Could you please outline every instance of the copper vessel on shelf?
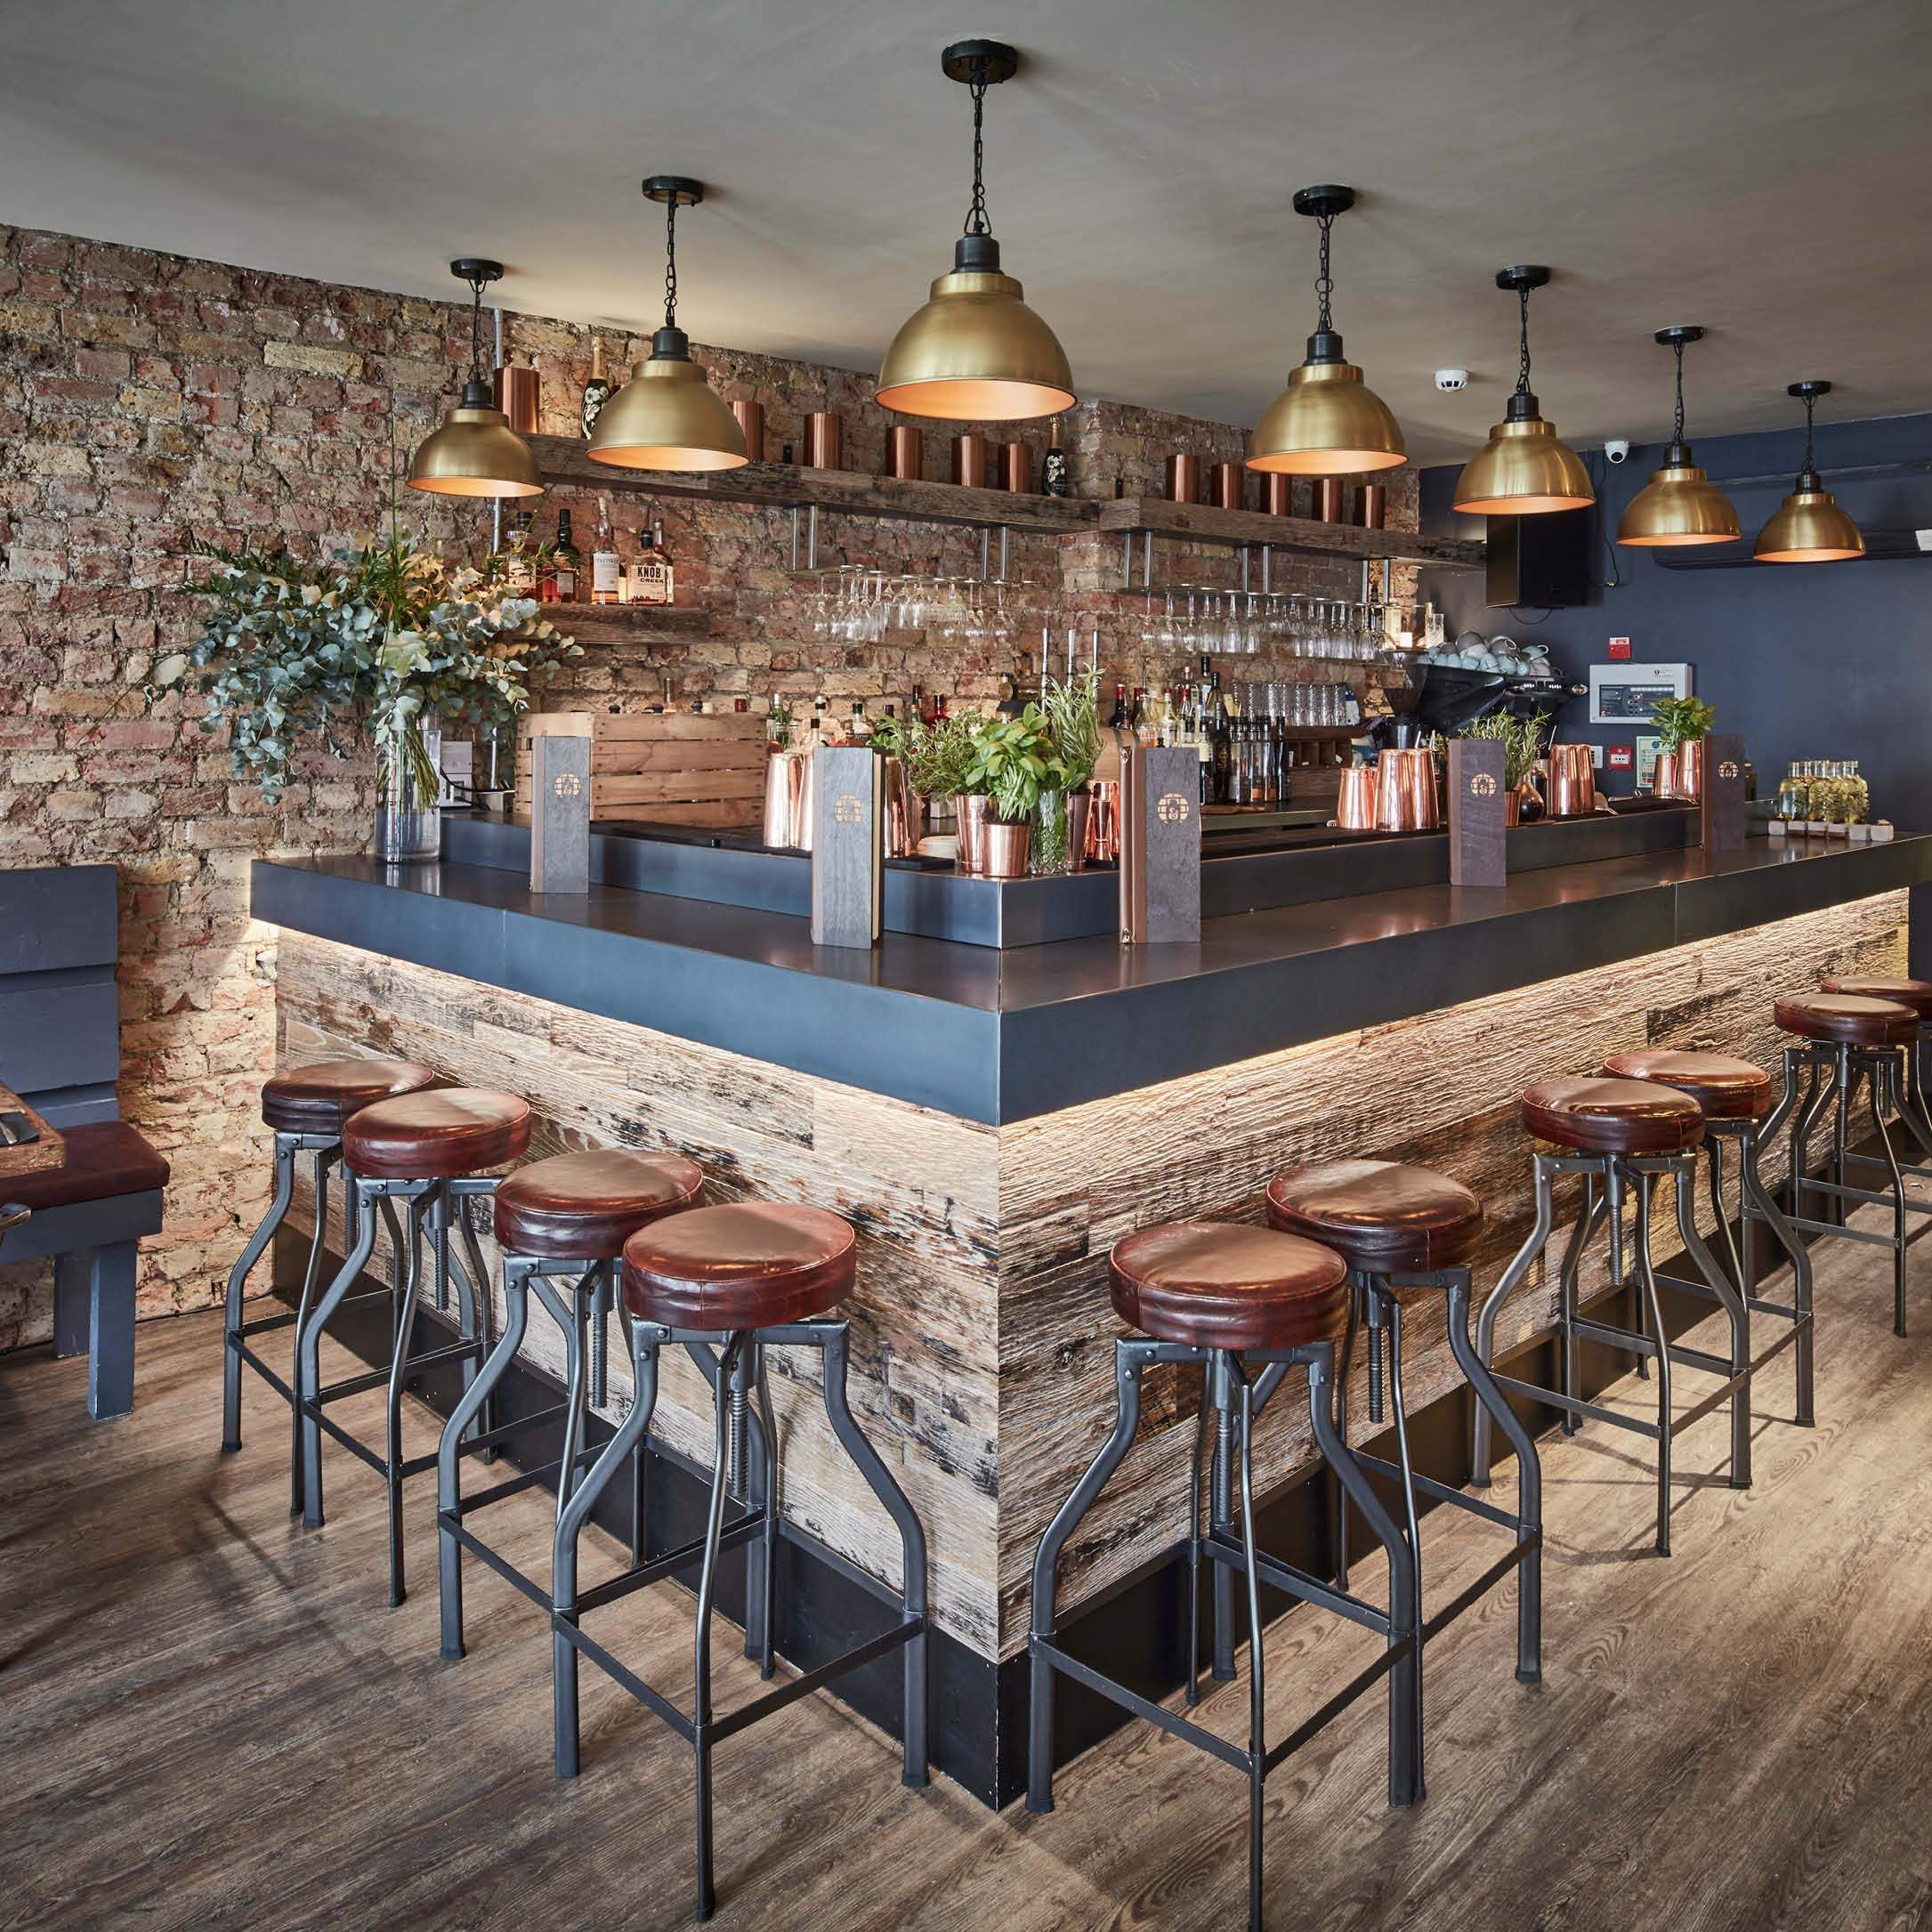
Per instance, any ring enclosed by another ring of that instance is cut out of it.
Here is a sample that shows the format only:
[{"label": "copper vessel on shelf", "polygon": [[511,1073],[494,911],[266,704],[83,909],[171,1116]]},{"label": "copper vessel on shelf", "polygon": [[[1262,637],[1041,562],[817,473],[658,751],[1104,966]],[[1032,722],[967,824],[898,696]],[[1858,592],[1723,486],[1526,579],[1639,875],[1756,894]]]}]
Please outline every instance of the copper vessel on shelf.
[{"label": "copper vessel on shelf", "polygon": [[1361,486],[1358,503],[1359,521],[1364,528],[1380,529],[1386,526],[1386,489],[1385,485],[1370,482]]},{"label": "copper vessel on shelf", "polygon": [[1703,775],[1703,745],[1702,740],[1688,740],[1673,751],[1659,753],[1653,783],[1654,796],[1692,803],[1701,800]]},{"label": "copper vessel on shelf", "polygon": [[1548,757],[1549,780],[1548,816],[1559,819],[1593,815],[1596,809],[1596,782],[1590,747],[1587,744],[1551,745]]},{"label": "copper vessel on shelf", "polygon": [[843,428],[841,418],[830,411],[813,411],[806,416],[804,424],[805,466],[826,470],[838,470],[844,468]]},{"label": "copper vessel on shelf", "polygon": [[1029,869],[1031,833],[1031,823],[1008,824],[988,817],[982,822],[981,836],[982,861],[982,876],[996,879],[1013,879],[1025,877]]},{"label": "copper vessel on shelf", "polygon": [[764,412],[763,404],[755,399],[742,399],[732,402],[730,408],[744,437],[748,457],[752,464],[765,460],[764,426]]},{"label": "copper vessel on shelf", "polygon": [[956,435],[952,440],[951,480],[957,485],[977,488],[988,487],[989,447],[985,437],[975,431]]},{"label": "copper vessel on shelf", "polygon": [[895,755],[883,756],[879,763],[879,779],[884,804],[882,817],[884,855],[889,859],[914,855],[925,833],[925,802],[913,786],[905,760]]},{"label": "copper vessel on shelf", "polygon": [[1192,504],[1200,502],[1201,487],[1200,457],[1192,453],[1179,452],[1166,458],[1165,473],[1166,494],[1169,501]]},{"label": "copper vessel on shelf", "polygon": [[998,487],[1010,493],[1030,494],[1032,487],[1032,463],[1031,447],[1023,441],[1010,441],[1000,444],[998,450]]},{"label": "copper vessel on shelf", "polygon": [[1217,463],[1210,470],[1209,500],[1215,507],[1230,510],[1241,510],[1244,506],[1244,465],[1234,463]]},{"label": "copper vessel on shelf", "polygon": [[1267,513],[1278,516],[1290,516],[1296,514],[1294,497],[1296,481],[1294,476],[1287,473],[1272,472],[1264,473],[1264,508]]},{"label": "copper vessel on shelf", "polygon": [[1378,794],[1379,780],[1378,771],[1369,765],[1352,765],[1340,773],[1336,823],[1340,829],[1378,830]]},{"label": "copper vessel on shelf", "polygon": [[785,750],[774,747],[768,756],[762,827],[762,842],[767,846],[802,851],[812,850],[814,792],[812,755],[808,750]]},{"label": "copper vessel on shelf", "polygon": [[1434,750],[1424,748],[1386,748],[1378,756],[1376,809],[1377,829],[1387,831],[1434,830],[1442,825]]},{"label": "copper vessel on shelf", "polygon": [[1086,788],[1089,801],[1083,845],[1085,859],[1091,863],[1112,863],[1119,859],[1120,829],[1120,787],[1118,780],[1094,780]]},{"label": "copper vessel on shelf", "polygon": [[1315,481],[1314,514],[1316,520],[1330,523],[1344,521],[1344,484],[1341,478],[1323,475]]},{"label": "copper vessel on shelf", "polygon": [[983,876],[985,866],[985,834],[990,801],[983,795],[956,795],[953,800],[957,837],[957,870],[966,876]]},{"label": "copper vessel on shelf", "polygon": [[535,433],[539,430],[540,385],[539,373],[532,364],[510,363],[495,369],[492,386],[495,407],[506,416],[509,428],[521,436]]},{"label": "copper vessel on shelf", "polygon": [[888,475],[897,480],[917,481],[923,479],[923,432],[915,426],[896,425],[888,432]]}]

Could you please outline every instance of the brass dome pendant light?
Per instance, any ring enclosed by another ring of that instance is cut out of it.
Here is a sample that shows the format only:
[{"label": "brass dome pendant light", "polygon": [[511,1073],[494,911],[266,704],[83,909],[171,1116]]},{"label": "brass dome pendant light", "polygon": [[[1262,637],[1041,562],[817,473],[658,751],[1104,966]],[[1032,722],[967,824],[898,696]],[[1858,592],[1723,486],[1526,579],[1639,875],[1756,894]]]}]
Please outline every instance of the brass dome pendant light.
[{"label": "brass dome pendant light", "polygon": [[1676,360],[1676,406],[1673,434],[1662,463],[1624,510],[1615,540],[1624,546],[1660,547],[1699,546],[1735,541],[1742,536],[1737,513],[1727,497],[1710,482],[1706,471],[1692,463],[1692,449],[1685,441],[1683,392],[1683,352],[1686,344],[1702,339],[1705,331],[1701,327],[1684,325],[1660,329],[1653,337],[1659,344],[1674,348]]},{"label": "brass dome pendant light", "polygon": [[1521,265],[1500,270],[1495,277],[1497,287],[1517,293],[1520,305],[1518,380],[1502,423],[1492,426],[1488,442],[1463,469],[1455,491],[1453,508],[1462,513],[1493,515],[1550,513],[1585,506],[1594,501],[1594,490],[1580,458],[1556,436],[1553,426],[1540,416],[1538,400],[1529,387],[1531,365],[1527,324],[1529,293],[1551,280],[1551,270],[1541,265]]},{"label": "brass dome pendant light", "polygon": [[642,185],[644,197],[667,209],[667,260],[664,326],[653,335],[651,358],[633,366],[631,379],[610,397],[598,416],[586,451],[593,460],[613,467],[658,471],[721,471],[745,465],[749,461],[743,432],[729,406],[710,389],[704,368],[691,359],[689,337],[676,324],[675,215],[680,206],[695,206],[704,198],[704,183],[690,178],[666,175],[647,178]]},{"label": "brass dome pendant light", "polygon": [[483,287],[503,278],[501,263],[479,258],[458,258],[450,263],[451,273],[470,286],[473,295],[471,367],[457,405],[414,452],[408,480],[411,488],[436,494],[496,498],[533,497],[544,492],[532,453],[524,440],[510,428],[506,416],[494,406],[491,387],[483,376],[481,315]]},{"label": "brass dome pendant light", "polygon": [[1346,361],[1343,343],[1331,320],[1330,233],[1335,218],[1355,204],[1354,190],[1332,184],[1305,188],[1293,197],[1295,212],[1320,222],[1319,271],[1315,285],[1319,308],[1315,332],[1307,340],[1306,360],[1290,373],[1287,388],[1269,407],[1257,424],[1246,466],[1263,473],[1314,475],[1352,474],[1398,466],[1407,460],[1403,439],[1391,410],[1363,383],[1360,368]]},{"label": "brass dome pendant light", "polygon": [[1755,560],[1775,562],[1819,562],[1853,560],[1865,555],[1865,545],[1858,528],[1825,489],[1813,463],[1813,416],[1816,400],[1831,390],[1828,381],[1808,380],[1789,384],[1787,393],[1804,401],[1806,411],[1806,445],[1803,469],[1779,509],[1761,529],[1755,548]]},{"label": "brass dome pendant light", "polygon": [[901,326],[887,351],[877,376],[877,397],[882,406],[905,415],[959,420],[1007,421],[1047,416],[1077,402],[1066,355],[1050,328],[1024,302],[1022,283],[1000,271],[999,246],[990,231],[982,179],[984,99],[989,88],[1011,77],[1020,65],[1017,51],[1004,43],[973,38],[945,49],[942,64],[948,77],[970,88],[974,117],[974,175],[972,197],[964,232],[956,245],[953,271],[931,283],[929,300]]}]

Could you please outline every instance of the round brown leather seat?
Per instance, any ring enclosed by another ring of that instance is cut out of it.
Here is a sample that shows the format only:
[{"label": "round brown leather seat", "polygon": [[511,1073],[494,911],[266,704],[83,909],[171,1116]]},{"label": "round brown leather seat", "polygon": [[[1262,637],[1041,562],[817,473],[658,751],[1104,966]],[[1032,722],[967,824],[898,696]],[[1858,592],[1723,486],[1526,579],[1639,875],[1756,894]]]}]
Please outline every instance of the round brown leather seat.
[{"label": "round brown leather seat", "polygon": [[343,1128],[344,1162],[355,1175],[372,1179],[438,1179],[473,1175],[517,1159],[528,1148],[530,1109],[520,1096],[496,1091],[455,1087],[413,1094],[375,1103],[352,1114]]},{"label": "round brown leather seat", "polygon": [[1889,1001],[1910,1007],[1921,1021],[1932,1019],[1932,982],[1910,978],[1839,975],[1824,978],[1820,983],[1823,993],[1854,996]]},{"label": "round brown leather seat", "polygon": [[1540,1081],[1524,1091],[1520,1104],[1522,1124],[1534,1138],[1578,1152],[1645,1155],[1677,1153],[1699,1145],[1702,1138],[1704,1112],[1695,1099],[1669,1087],[1635,1079],[1582,1077]]},{"label": "round brown leather seat", "polygon": [[1774,1005],[1774,1019],[1780,1029],[1815,1042],[1873,1047],[1909,1045],[1917,1038],[1919,1019],[1912,1008],[1893,1000],[1849,994],[1821,993],[1779,998]]},{"label": "round brown leather seat", "polygon": [[625,1305],[634,1317],[674,1327],[710,1330],[740,1330],[812,1319],[836,1308],[851,1289],[856,1273],[855,1238],[852,1225],[837,1215],[809,1206],[747,1201],[677,1212],[629,1236],[622,1249]]},{"label": "round brown leather seat", "polygon": [[1288,1348],[1339,1336],[1347,1321],[1346,1262],[1332,1249],[1295,1234],[1234,1224],[1186,1221],[1142,1229],[1115,1243],[1109,1258],[1114,1310],[1130,1325],[1154,1338],[1192,1346],[1235,1350]]},{"label": "round brown leather seat", "polygon": [[1353,1268],[1373,1273],[1430,1272],[1459,1265],[1471,1255],[1483,1223],[1483,1209],[1476,1194],[1458,1182],[1425,1168],[1372,1159],[1349,1159],[1309,1164],[1282,1170],[1273,1177],[1265,1192],[1269,1219],[1275,1228],[1320,1242],[1339,1252]]},{"label": "round brown leather seat", "polygon": [[524,1165],[500,1183],[493,1197],[495,1235],[505,1252],[546,1258],[614,1259],[620,1256],[628,1236],[666,1215],[691,1208],[701,1193],[705,1176],[694,1163],[677,1154],[651,1154],[626,1147],[569,1152]]},{"label": "round brown leather seat", "polygon": [[1636,1049],[1612,1055],[1604,1065],[1605,1075],[1621,1079],[1656,1082],[1686,1094],[1697,1101],[1707,1119],[1752,1120],[1762,1118],[1774,1104],[1777,1089],[1772,1075],[1751,1061],[1718,1053],[1662,1049]]},{"label": "round brown leather seat", "polygon": [[429,1067],[402,1059],[352,1058],[286,1069],[269,1079],[262,1088],[261,1105],[263,1122],[277,1131],[338,1136],[347,1118],[362,1108],[380,1101],[435,1087],[440,1077]]}]

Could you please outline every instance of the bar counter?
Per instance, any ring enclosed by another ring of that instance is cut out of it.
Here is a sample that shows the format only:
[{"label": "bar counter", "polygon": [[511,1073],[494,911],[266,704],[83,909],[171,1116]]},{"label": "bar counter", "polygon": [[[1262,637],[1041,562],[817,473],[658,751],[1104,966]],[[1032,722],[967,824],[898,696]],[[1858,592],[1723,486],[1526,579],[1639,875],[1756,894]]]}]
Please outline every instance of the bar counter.
[{"label": "bar counter", "polygon": [[[1017,1788],[1028,1567],[1041,1529],[1107,1430],[1113,1394],[1106,1250],[1133,1226],[1184,1217],[1257,1218],[1269,1174],[1289,1161],[1370,1152],[1436,1165],[1475,1187],[1490,1211],[1476,1288],[1490,1284],[1529,1225],[1529,1150],[1516,1123],[1516,1095],[1532,1079],[1593,1071],[1621,1047],[1694,1045],[1776,1062],[1772,998],[1831,972],[1903,973],[1908,887],[1932,877],[1932,837],[1872,845],[1755,840],[1731,854],[1669,847],[1519,871],[1492,892],[1419,883],[1208,918],[1199,944],[1123,949],[1103,934],[1004,948],[891,931],[873,953],[816,950],[797,915],[599,884],[582,898],[538,898],[504,864],[453,863],[387,875],[360,858],[255,864],[254,914],[279,930],[278,1040],[287,1060],[368,1050],[425,1061],[457,1082],[524,1094],[536,1113],[532,1155],[590,1144],[679,1148],[703,1165],[718,1199],[746,1193],[837,1209],[861,1230],[853,1402],[923,1516],[933,1549],[938,1764],[990,1802]],[[1063,1627],[1104,1647],[1112,1588],[1154,1588],[1182,1517],[1197,1389],[1167,1370],[1152,1377],[1137,1445],[1063,1564]],[[893,1580],[897,1538],[830,1446],[813,1391],[773,1362],[788,1476],[783,1508],[804,1564],[819,1550]],[[709,1405],[695,1370],[671,1365],[653,1425],[674,1458],[708,1462]],[[1434,1310],[1418,1306],[1407,1356],[1411,1412],[1453,1396],[1459,1378]],[[1263,1481],[1282,1493],[1311,1459],[1306,1421],[1285,1399],[1264,1428]],[[1499,1354],[1531,1349],[1551,1324],[1550,1294],[1526,1289],[1506,1309]],[[536,1372],[555,1374],[562,1350],[538,1322],[525,1350]],[[1685,1435],[1683,1467],[1724,1451],[1707,1427]],[[1782,1176],[1783,1150],[1767,1151],[1766,1180]],[[1093,1731],[1063,1722],[1069,1752]]]}]

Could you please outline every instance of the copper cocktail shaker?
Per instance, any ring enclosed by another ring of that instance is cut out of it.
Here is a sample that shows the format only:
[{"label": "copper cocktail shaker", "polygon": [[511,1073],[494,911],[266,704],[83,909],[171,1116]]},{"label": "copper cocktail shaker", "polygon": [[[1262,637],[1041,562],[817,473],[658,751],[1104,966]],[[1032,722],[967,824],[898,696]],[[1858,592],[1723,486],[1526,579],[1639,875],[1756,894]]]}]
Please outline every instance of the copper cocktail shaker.
[{"label": "copper cocktail shaker", "polygon": [[1590,748],[1588,744],[1561,744],[1549,747],[1548,764],[1550,779],[1549,815],[1553,818],[1571,818],[1591,815],[1595,810],[1595,777]]},{"label": "copper cocktail shaker", "polygon": [[1378,829],[1378,774],[1373,767],[1355,764],[1341,772],[1336,824],[1340,829],[1371,830]]},{"label": "copper cocktail shaker", "polygon": [[887,451],[889,476],[899,480],[917,481],[923,478],[923,432],[916,427],[900,424],[889,430]]},{"label": "copper cocktail shaker", "polygon": [[1090,781],[1087,788],[1090,802],[1084,842],[1085,859],[1092,862],[1113,862],[1119,859],[1120,830],[1120,785],[1118,780],[1097,780]]},{"label": "copper cocktail shaker", "polygon": [[1434,751],[1428,748],[1386,748],[1378,755],[1376,816],[1377,829],[1391,831],[1433,830],[1441,825]]},{"label": "copper cocktail shaker", "polygon": [[839,416],[829,411],[812,411],[806,416],[804,425],[805,466],[826,470],[843,469],[843,426]]},{"label": "copper cocktail shaker", "polygon": [[985,438],[976,431],[956,435],[952,441],[952,481],[957,485],[983,489],[988,483],[988,445]]},{"label": "copper cocktail shaker", "polygon": [[1243,508],[1244,465],[1233,463],[1217,463],[1210,470],[1209,500],[1215,507],[1234,511]]},{"label": "copper cocktail shaker", "polygon": [[1200,496],[1200,461],[1198,456],[1189,452],[1178,452],[1166,458],[1166,493],[1168,499],[1179,503],[1198,503]]}]

